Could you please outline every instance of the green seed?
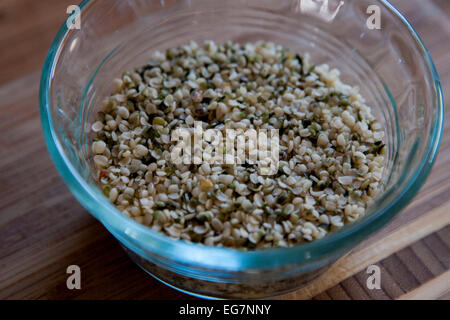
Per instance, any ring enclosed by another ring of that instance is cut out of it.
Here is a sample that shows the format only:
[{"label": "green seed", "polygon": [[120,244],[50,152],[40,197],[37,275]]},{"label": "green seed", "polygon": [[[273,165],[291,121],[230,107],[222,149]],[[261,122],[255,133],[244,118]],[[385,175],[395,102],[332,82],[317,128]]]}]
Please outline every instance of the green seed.
[{"label": "green seed", "polygon": [[164,126],[166,125],[166,121],[163,118],[159,117],[155,117],[153,120],[152,124],[155,126],[157,125]]},{"label": "green seed", "polygon": [[106,186],[105,186],[103,190],[104,195],[107,197],[109,197],[110,192],[111,188],[112,187]]}]

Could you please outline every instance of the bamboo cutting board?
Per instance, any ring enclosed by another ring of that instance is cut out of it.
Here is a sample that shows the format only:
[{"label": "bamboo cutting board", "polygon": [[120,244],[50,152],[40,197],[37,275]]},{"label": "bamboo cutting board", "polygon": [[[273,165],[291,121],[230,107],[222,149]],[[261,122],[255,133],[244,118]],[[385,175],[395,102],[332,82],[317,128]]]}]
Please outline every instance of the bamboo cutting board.
[{"label": "bamboo cutting board", "polygon": [[[58,175],[48,155],[41,129],[38,107],[38,91],[40,71],[47,50],[54,36],[66,17],[66,9],[71,0],[3,0],[0,4],[0,127],[1,156],[0,161],[0,299],[170,299],[191,298],[167,287],[147,275],[131,262],[112,236],[78,204]],[[331,270],[301,290],[281,298],[293,299],[450,299],[450,139],[447,134],[450,124],[448,111],[439,155],[427,182],[413,202],[389,225],[334,264]],[[392,0],[393,4],[407,16],[430,50],[439,71],[446,101],[450,100],[450,0]],[[66,267],[73,264],[79,265],[82,271],[82,290],[68,290],[66,286]],[[369,290],[366,285],[367,278],[366,267],[375,264],[381,269],[381,289]]]}]

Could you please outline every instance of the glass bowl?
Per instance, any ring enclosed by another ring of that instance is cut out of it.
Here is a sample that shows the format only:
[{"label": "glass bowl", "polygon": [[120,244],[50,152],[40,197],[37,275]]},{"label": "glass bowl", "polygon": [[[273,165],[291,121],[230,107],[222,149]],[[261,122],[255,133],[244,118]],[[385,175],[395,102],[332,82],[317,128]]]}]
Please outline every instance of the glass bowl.
[{"label": "glass bowl", "polygon": [[[406,206],[424,183],[438,151],[443,125],[443,98],[437,73],[427,49],[407,20],[386,0],[335,1],[303,0],[173,0],[166,1],[113,0],[92,0],[81,3],[80,29],[69,29],[65,23],[58,33],[49,51],[42,73],[40,92],[40,105],[43,129],[48,148],[58,170],[77,200],[116,237],[135,262],[151,275],[172,287],[197,296],[221,298],[260,298],[284,294],[300,287],[326,270],[329,265],[385,224]],[[172,239],[132,220],[121,214],[98,189],[92,166],[90,126],[103,98],[111,93],[113,79],[127,70],[145,64],[154,50],[162,50],[194,40],[200,42],[210,39],[221,42],[231,39],[237,42],[264,40],[273,41],[300,53],[309,52],[315,64],[325,62],[340,69],[345,82],[359,86],[368,103],[383,124],[387,145],[384,190],[362,219],[314,242],[293,247],[251,251],[206,246]],[[377,29],[377,13],[381,23]]]}]

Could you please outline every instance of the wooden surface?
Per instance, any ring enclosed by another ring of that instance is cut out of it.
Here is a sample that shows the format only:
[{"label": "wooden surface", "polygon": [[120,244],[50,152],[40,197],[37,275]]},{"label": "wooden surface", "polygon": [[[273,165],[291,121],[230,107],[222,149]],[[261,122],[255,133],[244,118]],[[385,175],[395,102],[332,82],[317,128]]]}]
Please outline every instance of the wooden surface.
[{"label": "wooden surface", "polygon": [[[114,239],[73,197],[56,171],[48,155],[41,130],[38,106],[38,91],[40,71],[47,50],[55,34],[66,17],[65,10],[72,0],[1,0],[0,5],[0,123],[0,143],[1,147],[0,170],[0,299],[170,299],[191,298],[167,287],[147,275],[131,262]],[[447,112],[445,129],[439,156],[427,182],[413,202],[390,224],[336,263],[330,271],[303,289],[282,298],[288,299],[450,299],[450,139],[448,135],[450,112]],[[392,0],[393,4],[407,16],[430,50],[439,71],[446,101],[450,101],[450,0]],[[72,264],[80,265],[82,272],[82,290],[68,290],[66,286],[66,267]],[[366,267],[372,264],[379,266],[381,271],[381,290],[368,290],[366,284],[367,278]]]}]

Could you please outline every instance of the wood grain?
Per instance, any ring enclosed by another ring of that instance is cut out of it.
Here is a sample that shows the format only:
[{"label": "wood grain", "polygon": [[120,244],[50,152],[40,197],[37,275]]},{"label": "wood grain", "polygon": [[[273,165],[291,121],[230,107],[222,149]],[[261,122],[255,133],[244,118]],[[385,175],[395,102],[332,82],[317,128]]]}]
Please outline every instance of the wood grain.
[{"label": "wood grain", "polygon": [[283,298],[292,299],[309,299],[326,290],[364,269],[368,266],[381,260],[429,234],[439,230],[450,223],[450,201],[441,206],[417,219],[412,220],[410,223],[368,245],[364,244],[354,250],[349,254],[339,260],[332,266],[330,270],[305,287],[298,291]]},{"label": "wood grain", "polygon": [[436,300],[442,297],[446,297],[450,292],[449,284],[450,282],[450,270],[441,275],[429,281],[415,289],[399,297],[398,300]]},{"label": "wood grain", "polygon": [[[58,0],[35,1],[31,0],[2,0],[0,4],[0,92],[0,141],[2,157],[0,161],[0,299],[189,299],[190,297],[166,287],[147,275],[130,261],[117,242],[73,197],[56,171],[48,155],[41,131],[38,106],[38,93],[40,70],[47,50],[57,30],[67,16],[64,9],[74,1]],[[427,182],[412,203],[390,224],[336,263],[329,272],[301,290],[285,297],[287,299],[341,299],[450,298],[448,274],[450,267],[450,160],[449,113],[447,111],[444,134],[439,155]],[[392,0],[394,4],[408,17],[430,50],[440,74],[446,101],[450,101],[450,42],[444,39],[450,39],[450,1]],[[71,291],[66,288],[66,267],[71,264],[80,265],[82,272],[82,289]],[[367,275],[364,270],[370,263],[380,266],[382,277],[382,290],[368,290],[366,284]]]},{"label": "wood grain", "polygon": [[66,10],[67,7],[77,1],[63,0],[48,0],[44,1],[22,0],[2,0],[0,3],[0,37],[0,59],[2,67],[2,72],[0,72],[0,85],[19,78],[28,73],[33,72],[40,68],[43,64],[46,53],[57,31],[67,17]]}]

